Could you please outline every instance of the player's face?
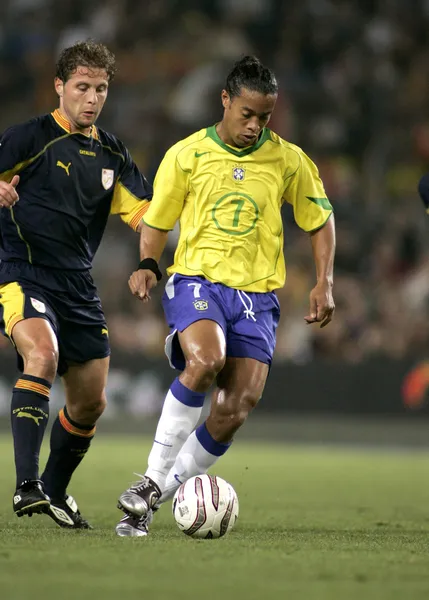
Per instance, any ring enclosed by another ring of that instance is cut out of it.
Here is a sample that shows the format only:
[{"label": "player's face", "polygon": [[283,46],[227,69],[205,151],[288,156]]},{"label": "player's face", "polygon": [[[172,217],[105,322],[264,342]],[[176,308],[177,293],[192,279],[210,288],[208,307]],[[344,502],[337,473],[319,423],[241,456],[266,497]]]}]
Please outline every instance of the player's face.
[{"label": "player's face", "polygon": [[55,88],[60,99],[60,109],[69,121],[73,131],[87,131],[94,124],[102,109],[107,96],[108,88],[108,77],[105,69],[92,69],[80,65],[65,83],[56,77],[55,82]]},{"label": "player's face", "polygon": [[268,123],[275,106],[277,98],[277,94],[273,94],[265,95],[245,88],[241,88],[241,94],[231,99],[226,89],[222,91],[222,103],[224,108],[223,125],[222,129],[224,134],[229,138],[228,144],[238,147],[243,148],[253,145],[257,141],[258,137],[262,130]]}]

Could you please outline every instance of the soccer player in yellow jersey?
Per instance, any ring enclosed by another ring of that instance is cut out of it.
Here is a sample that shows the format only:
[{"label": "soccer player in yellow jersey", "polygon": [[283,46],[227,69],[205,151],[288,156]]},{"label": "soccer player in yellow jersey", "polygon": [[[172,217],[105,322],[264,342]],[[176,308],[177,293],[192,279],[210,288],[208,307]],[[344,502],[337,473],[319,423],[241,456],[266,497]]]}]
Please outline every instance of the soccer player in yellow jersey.
[{"label": "soccer player in yellow jersey", "polygon": [[[292,204],[297,225],[310,234],[317,276],[316,284],[310,294],[310,311],[305,321],[326,326],[335,312],[332,293],[335,240],[334,217],[316,166],[300,148],[283,140],[267,127],[276,102],[278,89],[274,74],[254,57],[245,57],[235,65],[228,77],[221,97],[224,110],[222,121],[179,142],[167,151],[156,175],[152,202],[145,216],[141,240],[141,263],[130,279],[130,290],[145,302],[160,276],[158,263],[165,246],[168,233],[179,220],[180,236],[163,298],[164,309],[171,331],[167,339],[166,349],[171,365],[182,371],[167,394],[144,477],[120,496],[118,505],[126,514],[115,529],[120,536],[145,536],[158,504],[172,497],[181,483],[193,476],[206,472],[228,449],[235,433],[261,398],[272,359],[280,310],[274,290],[285,285],[285,271],[281,209],[284,202]],[[194,430],[200,417],[205,395],[214,382],[216,386],[209,418]]]}]

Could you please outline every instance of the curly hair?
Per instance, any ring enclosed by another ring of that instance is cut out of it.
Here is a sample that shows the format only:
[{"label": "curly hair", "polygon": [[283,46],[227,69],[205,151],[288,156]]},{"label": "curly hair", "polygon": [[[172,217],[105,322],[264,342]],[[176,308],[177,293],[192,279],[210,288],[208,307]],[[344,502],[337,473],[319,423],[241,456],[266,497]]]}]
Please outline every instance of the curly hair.
[{"label": "curly hair", "polygon": [[245,56],[235,64],[227,77],[225,88],[231,98],[240,95],[241,88],[245,88],[266,95],[278,93],[278,85],[274,73],[260,62],[258,58],[254,56]]},{"label": "curly hair", "polygon": [[79,42],[63,50],[60,55],[56,67],[56,77],[65,83],[76,70],[80,66],[92,68],[103,69],[107,72],[108,80],[112,81],[116,72],[115,56],[104,44],[98,43],[92,40],[88,40],[83,42]]}]

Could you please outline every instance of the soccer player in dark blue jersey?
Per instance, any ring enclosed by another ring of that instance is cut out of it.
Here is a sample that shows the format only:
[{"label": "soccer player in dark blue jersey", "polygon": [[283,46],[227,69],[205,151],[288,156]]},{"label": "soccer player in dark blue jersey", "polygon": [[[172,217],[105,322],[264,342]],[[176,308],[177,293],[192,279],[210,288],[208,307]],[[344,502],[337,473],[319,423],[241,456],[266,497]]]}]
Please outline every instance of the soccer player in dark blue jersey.
[{"label": "soccer player in dark blue jersey", "polygon": [[[14,512],[19,516],[42,512],[49,514],[61,527],[90,528],[67,489],[72,475],[87,451],[95,432],[95,425],[106,405],[105,389],[110,355],[107,325],[90,271],[94,255],[100,243],[109,214],[117,214],[137,232],[152,195],[151,187],[139,171],[126,148],[116,137],[95,126],[107,96],[109,85],[115,75],[115,57],[104,45],[90,41],[78,43],[64,50],[59,58],[54,85],[59,99],[59,109],[8,129],[0,139],[0,328],[15,346],[22,374],[13,388],[11,414],[16,470],[16,489],[13,499]],[[62,378],[65,391],[65,405],[53,423],[49,457],[43,474],[39,477],[39,453],[49,414],[49,393],[57,372]]]}]

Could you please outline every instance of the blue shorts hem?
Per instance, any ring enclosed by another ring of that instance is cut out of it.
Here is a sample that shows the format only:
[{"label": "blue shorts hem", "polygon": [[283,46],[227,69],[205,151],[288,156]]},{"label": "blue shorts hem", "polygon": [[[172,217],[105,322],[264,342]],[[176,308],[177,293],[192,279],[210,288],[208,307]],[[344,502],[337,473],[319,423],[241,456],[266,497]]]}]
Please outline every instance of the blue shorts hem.
[{"label": "blue shorts hem", "polygon": [[227,349],[226,356],[233,358],[251,358],[268,365],[271,366],[272,361],[272,357],[270,357],[264,352],[260,350],[258,351],[255,347],[250,350],[243,350],[237,349],[235,350]]}]

